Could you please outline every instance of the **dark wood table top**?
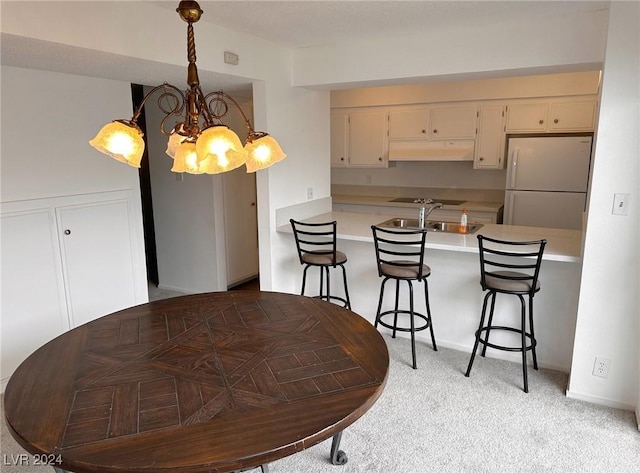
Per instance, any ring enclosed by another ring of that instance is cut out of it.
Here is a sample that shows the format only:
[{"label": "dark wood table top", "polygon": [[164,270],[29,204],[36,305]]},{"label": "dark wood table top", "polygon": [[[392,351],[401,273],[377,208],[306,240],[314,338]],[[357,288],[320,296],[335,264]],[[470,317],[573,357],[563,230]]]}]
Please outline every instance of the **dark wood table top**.
[{"label": "dark wood table top", "polygon": [[140,305],[101,318],[67,332],[38,349],[15,371],[6,388],[4,403],[6,421],[15,439],[31,454],[59,454],[63,464],[56,466],[75,472],[227,472],[261,465],[294,453],[335,435],[363,415],[381,395],[387,376],[389,360],[385,342],[371,324],[359,315],[333,304],[306,297],[272,292],[235,291],[186,296]]}]

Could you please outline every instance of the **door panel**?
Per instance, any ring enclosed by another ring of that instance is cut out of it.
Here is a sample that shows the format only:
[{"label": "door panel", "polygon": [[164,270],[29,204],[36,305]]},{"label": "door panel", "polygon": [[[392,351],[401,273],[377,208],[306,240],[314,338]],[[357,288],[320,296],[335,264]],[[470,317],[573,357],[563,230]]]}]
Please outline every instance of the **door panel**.
[{"label": "door panel", "polygon": [[258,236],[257,221],[257,203],[255,173],[247,173],[244,167],[223,174],[223,184],[225,215],[225,224],[227,279],[227,287],[257,276],[259,272]]},{"label": "door panel", "polygon": [[129,210],[127,201],[113,201],[104,203],[57,208],[63,263],[67,287],[71,324],[75,327],[99,317],[136,304],[134,285],[133,256],[129,223]]},{"label": "door panel", "polygon": [[581,137],[563,137],[513,138],[509,140],[509,160],[507,189],[579,192],[586,192],[588,183],[590,157],[591,149],[591,138],[587,136]]},{"label": "door panel", "polygon": [[506,191],[505,224],[516,225],[581,230],[583,225],[583,212],[585,208],[586,194],[582,193],[554,192]]}]

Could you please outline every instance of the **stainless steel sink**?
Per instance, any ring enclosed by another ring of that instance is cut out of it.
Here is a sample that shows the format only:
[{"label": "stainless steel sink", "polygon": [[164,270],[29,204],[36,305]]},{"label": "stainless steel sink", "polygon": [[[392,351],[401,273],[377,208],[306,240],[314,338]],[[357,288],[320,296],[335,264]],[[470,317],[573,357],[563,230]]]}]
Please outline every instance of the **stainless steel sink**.
[{"label": "stainless steel sink", "polygon": [[394,228],[415,229],[420,229],[418,219],[393,218],[381,223],[377,226]]},{"label": "stainless steel sink", "polygon": [[[387,220],[378,224],[378,226],[382,227],[402,229],[412,230],[416,230],[420,229],[418,219],[400,218],[396,217]],[[424,228],[428,231],[448,233],[464,233],[460,231],[459,224],[450,222],[432,221],[427,221]],[[466,234],[470,234],[474,233],[484,225],[473,223],[468,225]]]}]

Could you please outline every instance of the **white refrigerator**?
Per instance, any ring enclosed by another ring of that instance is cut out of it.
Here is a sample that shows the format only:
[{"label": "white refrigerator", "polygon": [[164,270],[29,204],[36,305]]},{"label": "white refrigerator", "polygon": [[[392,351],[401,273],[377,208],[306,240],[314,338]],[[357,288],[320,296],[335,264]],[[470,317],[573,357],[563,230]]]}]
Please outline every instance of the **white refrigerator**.
[{"label": "white refrigerator", "polygon": [[542,137],[509,137],[507,152],[508,159],[504,224],[569,229],[582,229],[589,176],[592,136],[546,136]]}]

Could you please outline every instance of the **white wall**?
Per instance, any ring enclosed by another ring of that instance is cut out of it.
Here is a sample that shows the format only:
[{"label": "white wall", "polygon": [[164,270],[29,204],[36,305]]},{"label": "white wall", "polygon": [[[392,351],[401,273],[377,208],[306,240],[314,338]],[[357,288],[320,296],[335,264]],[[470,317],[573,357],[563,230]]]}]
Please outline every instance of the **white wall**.
[{"label": "white wall", "polygon": [[130,117],[132,112],[130,87],[129,83],[2,66],[1,92],[2,96],[1,193],[3,202],[133,188],[139,193],[139,183],[137,170],[119,163],[93,149],[88,143],[102,127],[116,117]]},{"label": "white wall", "polygon": [[[569,396],[607,404],[624,405],[629,408],[637,405],[638,387],[639,312],[638,308],[640,215],[638,194],[640,187],[640,147],[638,135],[640,128],[640,4],[636,2],[612,2],[604,68],[600,114],[595,144],[595,155],[584,250],[582,279],[570,384],[568,390]],[[628,216],[612,215],[614,193],[626,193],[630,195]],[[609,377],[605,379],[592,376],[595,356],[611,360]]]},{"label": "white wall", "polygon": [[607,11],[598,11],[567,17],[549,18],[543,22],[524,17],[516,23],[500,23],[490,24],[486,21],[478,22],[477,27],[445,25],[427,30],[421,34],[409,37],[382,38],[374,41],[363,41],[335,46],[323,46],[303,48],[294,51],[293,85],[329,88],[345,88],[396,83],[400,79],[408,83],[422,82],[440,77],[448,78],[470,74],[476,77],[518,75],[536,73],[563,72],[567,70],[596,70],[603,58],[607,24]]}]

